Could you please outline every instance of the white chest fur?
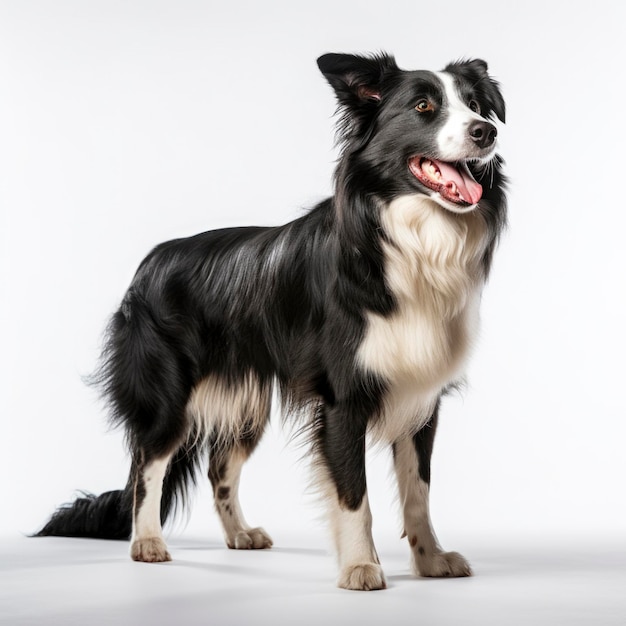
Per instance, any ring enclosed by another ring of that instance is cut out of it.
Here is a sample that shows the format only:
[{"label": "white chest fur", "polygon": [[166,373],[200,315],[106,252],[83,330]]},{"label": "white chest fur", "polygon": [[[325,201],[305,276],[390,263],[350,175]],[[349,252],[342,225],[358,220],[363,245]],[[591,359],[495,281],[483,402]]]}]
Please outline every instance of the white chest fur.
[{"label": "white chest fur", "polygon": [[390,317],[368,314],[366,332],[356,357],[360,367],[383,378],[388,384],[388,391],[384,400],[383,413],[377,421],[372,435],[391,442],[417,431],[429,417],[436,401],[443,388],[460,377],[478,328],[478,311],[483,280],[481,260],[486,244],[486,227],[478,211],[462,215],[450,213],[423,195],[401,197],[383,209],[382,224],[389,241],[384,244],[386,284],[396,298],[397,308]]}]

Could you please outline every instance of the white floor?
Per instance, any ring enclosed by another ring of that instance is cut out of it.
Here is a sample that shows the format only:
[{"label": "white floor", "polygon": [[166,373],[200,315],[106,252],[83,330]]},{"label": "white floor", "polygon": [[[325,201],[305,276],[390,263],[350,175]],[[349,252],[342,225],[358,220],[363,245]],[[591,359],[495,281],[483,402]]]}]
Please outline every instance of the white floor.
[{"label": "white floor", "polygon": [[394,536],[378,542],[379,553],[386,572],[389,589],[381,592],[349,592],[334,588],[334,561],[321,534],[274,533],[275,547],[269,551],[248,552],[227,550],[218,537],[191,538],[185,535],[168,539],[174,561],[163,565],[136,564],[127,557],[127,543],[77,539],[0,537],[0,623],[8,625],[30,624],[89,625],[105,624],[258,625],[289,625],[380,624],[384,626],[453,624],[458,625],[626,625],[626,541],[624,537],[537,539],[531,537],[488,540],[470,536],[447,547],[461,551],[471,560],[476,575],[470,579],[418,580],[409,574],[407,545]]}]

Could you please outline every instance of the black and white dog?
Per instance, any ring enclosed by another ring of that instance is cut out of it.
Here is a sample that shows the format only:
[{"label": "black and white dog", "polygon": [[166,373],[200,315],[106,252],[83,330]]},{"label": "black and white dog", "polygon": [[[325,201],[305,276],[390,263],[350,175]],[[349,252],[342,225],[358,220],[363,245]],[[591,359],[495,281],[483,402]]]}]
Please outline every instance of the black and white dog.
[{"label": "black and white dog", "polygon": [[506,212],[502,161],[496,154],[496,117],[504,121],[505,103],[483,60],[453,62],[441,72],[400,70],[392,57],[325,54],[317,62],[340,102],[342,150],[336,173],[335,194],[302,217],[283,226],[223,229],[158,245],[142,263],[110,325],[98,379],[109,402],[114,422],[124,426],[133,460],[126,489],[82,498],[58,510],[39,534],[132,539],[131,554],[136,561],[159,562],[171,560],[160,527],[177,503],[182,505],[202,463],[208,455],[208,473],[228,547],[236,549],[269,548],[273,542],[264,530],[247,525],[237,496],[241,467],[258,443],[268,420],[274,384],[279,388],[285,412],[305,419],[315,457],[316,480],[327,502],[339,563],[339,587],[361,590],[385,588],[385,580],[372,539],[365,470],[366,439],[391,445],[407,535],[417,575],[438,577],[471,575],[470,566],[460,554],[441,550],[429,520],[430,461],[441,397],[460,379],[477,332],[479,303]]}]

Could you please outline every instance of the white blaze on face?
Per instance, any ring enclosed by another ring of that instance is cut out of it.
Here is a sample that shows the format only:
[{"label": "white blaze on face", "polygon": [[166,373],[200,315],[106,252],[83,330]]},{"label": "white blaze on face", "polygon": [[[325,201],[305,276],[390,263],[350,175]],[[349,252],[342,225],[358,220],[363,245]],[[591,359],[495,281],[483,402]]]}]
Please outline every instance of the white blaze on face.
[{"label": "white blaze on face", "polygon": [[438,157],[445,161],[457,161],[464,160],[473,156],[479,156],[476,146],[469,136],[468,129],[472,122],[485,120],[481,116],[471,110],[460,97],[453,77],[445,72],[437,72],[437,76],[443,85],[447,100],[446,110],[448,114],[448,118],[440,130],[437,139],[439,152]]}]

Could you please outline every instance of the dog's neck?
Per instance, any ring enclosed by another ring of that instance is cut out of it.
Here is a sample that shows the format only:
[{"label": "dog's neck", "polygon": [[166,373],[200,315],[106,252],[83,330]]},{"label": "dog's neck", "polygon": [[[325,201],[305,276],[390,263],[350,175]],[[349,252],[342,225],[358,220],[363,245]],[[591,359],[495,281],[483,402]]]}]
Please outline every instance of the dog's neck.
[{"label": "dog's neck", "polygon": [[[411,301],[418,297],[424,306],[433,306],[442,317],[456,316],[464,307],[468,298],[484,281],[482,259],[488,244],[488,237],[486,224],[478,211],[461,215],[450,213],[428,198],[417,194],[400,197],[390,203],[382,212],[381,221],[388,240],[383,244],[385,255],[385,275],[388,286],[398,301]],[[427,293],[431,298],[424,298]]]}]

